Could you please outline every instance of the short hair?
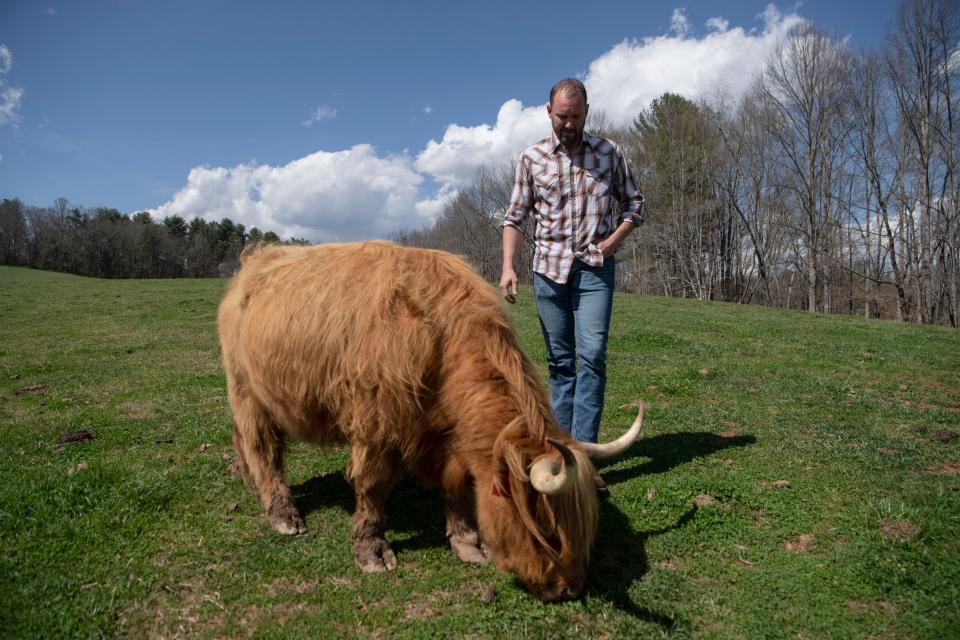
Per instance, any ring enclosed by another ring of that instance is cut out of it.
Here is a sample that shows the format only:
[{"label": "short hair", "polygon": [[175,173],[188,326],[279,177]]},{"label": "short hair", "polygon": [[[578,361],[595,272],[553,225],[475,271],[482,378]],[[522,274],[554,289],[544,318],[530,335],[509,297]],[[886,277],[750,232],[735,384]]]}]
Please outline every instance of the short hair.
[{"label": "short hair", "polygon": [[588,104],[586,88],[581,81],[573,78],[566,78],[556,83],[551,89],[549,99],[551,105],[555,95],[559,90],[565,95],[570,96],[578,94],[582,95],[585,105]]}]

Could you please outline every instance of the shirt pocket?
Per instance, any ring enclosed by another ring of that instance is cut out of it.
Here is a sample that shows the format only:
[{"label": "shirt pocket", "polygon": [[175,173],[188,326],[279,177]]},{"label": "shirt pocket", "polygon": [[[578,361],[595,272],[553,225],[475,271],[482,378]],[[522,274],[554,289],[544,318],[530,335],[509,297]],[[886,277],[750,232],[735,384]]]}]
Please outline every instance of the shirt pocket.
[{"label": "shirt pocket", "polygon": [[534,177],[534,182],[536,189],[538,199],[544,202],[552,209],[561,206],[562,201],[561,178],[561,174],[549,173],[542,173]]},{"label": "shirt pocket", "polygon": [[595,169],[584,172],[584,190],[589,196],[596,197],[607,197],[612,188],[612,171],[609,169]]}]

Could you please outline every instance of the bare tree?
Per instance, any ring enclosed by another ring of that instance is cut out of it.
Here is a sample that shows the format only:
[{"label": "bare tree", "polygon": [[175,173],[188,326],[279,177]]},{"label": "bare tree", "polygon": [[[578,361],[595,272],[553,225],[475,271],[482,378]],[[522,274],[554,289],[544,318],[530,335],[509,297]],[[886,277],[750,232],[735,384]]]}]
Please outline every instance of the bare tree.
[{"label": "bare tree", "polygon": [[783,214],[780,185],[783,181],[780,172],[780,165],[774,157],[774,141],[770,133],[772,119],[776,117],[772,105],[754,90],[743,97],[733,114],[725,114],[719,110],[715,110],[723,158],[717,177],[717,184],[723,199],[737,215],[745,236],[739,249],[750,254],[745,276],[750,284],[743,289],[737,301],[750,303],[757,288],[761,291],[760,301],[769,305],[785,301],[779,294],[779,276],[786,249],[783,226],[780,220]]},{"label": "bare tree", "polygon": [[958,154],[957,108],[954,91],[957,81],[958,10],[956,2],[949,0],[906,0],[900,4],[891,28],[885,53],[886,64],[899,113],[900,133],[907,162],[899,195],[900,214],[906,219],[905,234],[908,257],[918,265],[911,284],[917,299],[917,320],[921,322],[938,322],[943,313],[955,327],[958,323],[957,184],[956,173]]},{"label": "bare tree", "polygon": [[838,155],[847,132],[843,112],[849,58],[843,44],[821,33],[809,23],[801,26],[772,54],[757,84],[758,91],[770,102],[776,117],[770,121],[770,132],[777,144],[785,172],[784,188],[796,211],[795,229],[800,240],[797,244],[796,263],[805,275],[807,291],[807,309],[812,312],[819,310],[829,311],[821,296],[826,284],[822,255],[828,247],[828,226],[837,219],[833,190],[841,162]]}]

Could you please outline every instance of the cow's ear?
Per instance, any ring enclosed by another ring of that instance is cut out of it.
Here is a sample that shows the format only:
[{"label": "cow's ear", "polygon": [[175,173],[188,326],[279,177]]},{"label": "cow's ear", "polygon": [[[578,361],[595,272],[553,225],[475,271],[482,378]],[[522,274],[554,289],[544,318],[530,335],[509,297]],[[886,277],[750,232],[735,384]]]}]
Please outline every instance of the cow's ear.
[{"label": "cow's ear", "polygon": [[511,449],[516,449],[519,445],[521,440],[527,433],[524,422],[521,417],[516,417],[504,426],[501,430],[494,444],[494,453],[495,457],[499,458],[503,456]]},{"label": "cow's ear", "polygon": [[516,479],[524,482],[528,481],[527,466],[524,455],[523,446],[524,441],[528,436],[526,427],[521,418],[517,417],[504,426],[497,438],[493,448],[493,475],[505,486],[511,476]]}]

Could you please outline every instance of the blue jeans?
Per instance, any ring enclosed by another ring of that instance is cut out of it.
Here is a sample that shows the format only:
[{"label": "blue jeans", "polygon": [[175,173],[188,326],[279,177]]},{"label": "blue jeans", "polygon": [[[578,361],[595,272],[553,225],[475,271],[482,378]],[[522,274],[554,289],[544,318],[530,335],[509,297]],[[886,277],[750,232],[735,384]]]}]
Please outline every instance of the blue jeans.
[{"label": "blue jeans", "polygon": [[578,441],[597,442],[600,421],[603,408],[606,379],[606,353],[614,287],[615,261],[612,257],[607,259],[602,267],[592,267],[575,258],[567,283],[559,284],[540,274],[534,273],[534,287],[539,317],[547,349],[552,405],[558,422]]}]

